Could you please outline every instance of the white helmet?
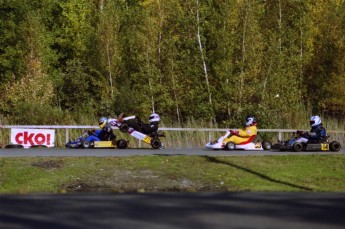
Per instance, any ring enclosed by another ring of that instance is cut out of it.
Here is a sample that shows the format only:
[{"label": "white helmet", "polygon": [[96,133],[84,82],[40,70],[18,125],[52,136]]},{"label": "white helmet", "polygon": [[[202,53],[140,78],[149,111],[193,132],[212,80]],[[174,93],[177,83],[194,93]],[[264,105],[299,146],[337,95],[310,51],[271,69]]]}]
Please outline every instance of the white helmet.
[{"label": "white helmet", "polygon": [[246,121],[245,125],[248,126],[255,125],[256,124],[256,120],[254,116],[248,116],[247,118],[246,116]]},{"label": "white helmet", "polygon": [[149,117],[149,123],[155,122],[159,122],[160,120],[160,116],[158,114],[154,113],[152,113]]},{"label": "white helmet", "polygon": [[312,116],[310,120],[310,125],[312,126],[316,126],[320,124],[321,124],[321,118],[320,117],[316,115],[317,116]]}]

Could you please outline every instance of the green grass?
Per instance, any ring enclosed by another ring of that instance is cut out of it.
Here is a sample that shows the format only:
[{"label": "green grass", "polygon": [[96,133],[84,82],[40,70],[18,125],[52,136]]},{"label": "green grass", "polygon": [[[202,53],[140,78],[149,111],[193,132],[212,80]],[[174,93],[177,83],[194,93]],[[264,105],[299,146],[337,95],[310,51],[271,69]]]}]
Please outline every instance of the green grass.
[{"label": "green grass", "polygon": [[78,192],[101,192],[186,191],[190,192],[201,191],[318,191],[345,192],[345,155],[290,155],[276,156],[249,156],[227,157],[191,156],[144,156],[99,158],[95,157],[79,157],[45,158],[38,157],[22,158],[0,158],[0,193],[55,193]]}]

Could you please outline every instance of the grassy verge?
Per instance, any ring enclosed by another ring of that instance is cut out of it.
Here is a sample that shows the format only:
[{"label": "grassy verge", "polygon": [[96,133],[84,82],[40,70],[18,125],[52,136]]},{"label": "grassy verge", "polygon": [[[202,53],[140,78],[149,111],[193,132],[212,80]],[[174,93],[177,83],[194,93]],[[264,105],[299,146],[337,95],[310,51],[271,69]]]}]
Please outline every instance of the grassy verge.
[{"label": "grassy verge", "polygon": [[293,155],[280,156],[252,156],[230,157],[188,156],[144,156],[99,158],[95,157],[31,158],[0,158],[0,193],[55,193],[78,192],[144,192],[167,191],[186,191],[190,192],[201,191],[330,191],[345,191],[345,155]]}]

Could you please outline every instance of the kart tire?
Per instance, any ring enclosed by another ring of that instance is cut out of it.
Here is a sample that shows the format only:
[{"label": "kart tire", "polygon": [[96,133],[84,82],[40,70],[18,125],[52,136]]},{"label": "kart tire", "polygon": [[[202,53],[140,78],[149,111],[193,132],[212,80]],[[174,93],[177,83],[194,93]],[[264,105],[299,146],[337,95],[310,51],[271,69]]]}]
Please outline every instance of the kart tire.
[{"label": "kart tire", "polygon": [[295,142],[292,146],[293,151],[298,152],[300,152],[303,148],[303,147],[302,143],[298,142]]},{"label": "kart tire", "polygon": [[128,142],[126,140],[122,139],[121,139],[117,141],[116,140],[116,144],[117,148],[122,149],[124,149],[128,147]]},{"label": "kart tire", "polygon": [[129,131],[129,125],[126,123],[122,123],[119,128],[121,132],[124,132],[125,133]]},{"label": "kart tire", "polygon": [[331,151],[339,151],[341,148],[341,144],[340,143],[336,141],[332,141],[329,146]]},{"label": "kart tire", "polygon": [[24,148],[24,146],[19,144],[8,144],[10,145],[6,145],[5,148],[9,149],[10,148]]},{"label": "kart tire", "polygon": [[225,148],[227,150],[231,151],[235,149],[235,143],[230,141],[231,142],[226,143]]},{"label": "kart tire", "polygon": [[45,145],[34,145],[30,146],[30,148],[47,148],[47,146]]},{"label": "kart tire", "polygon": [[262,144],[262,146],[264,150],[270,150],[272,147],[272,143],[271,142],[266,140],[267,141],[263,141]]},{"label": "kart tire", "polygon": [[162,143],[161,143],[160,139],[156,138],[153,138],[151,141],[151,145],[153,149],[160,149],[162,147]]},{"label": "kart tire", "polygon": [[81,148],[86,149],[91,148],[91,143],[90,142],[85,140],[86,141],[82,141],[81,144]]}]

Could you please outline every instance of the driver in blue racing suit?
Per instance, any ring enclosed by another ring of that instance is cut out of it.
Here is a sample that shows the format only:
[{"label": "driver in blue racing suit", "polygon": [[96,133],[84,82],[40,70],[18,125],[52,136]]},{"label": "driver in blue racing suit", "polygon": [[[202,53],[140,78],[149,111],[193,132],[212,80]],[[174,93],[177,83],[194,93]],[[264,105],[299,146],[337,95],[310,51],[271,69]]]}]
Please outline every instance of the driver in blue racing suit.
[{"label": "driver in blue racing suit", "polygon": [[100,117],[99,124],[100,130],[93,130],[89,131],[89,136],[85,139],[90,142],[99,141],[105,141],[114,140],[116,137],[109,123],[108,122],[107,118],[103,117],[101,119]]},{"label": "driver in blue racing suit", "polygon": [[327,139],[327,134],[326,130],[323,126],[321,120],[322,119],[318,116],[316,115],[311,117],[310,122],[311,128],[310,132],[298,131],[297,132],[298,137],[295,142],[310,143],[321,143]]}]

